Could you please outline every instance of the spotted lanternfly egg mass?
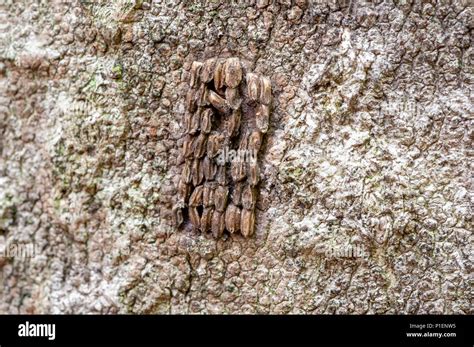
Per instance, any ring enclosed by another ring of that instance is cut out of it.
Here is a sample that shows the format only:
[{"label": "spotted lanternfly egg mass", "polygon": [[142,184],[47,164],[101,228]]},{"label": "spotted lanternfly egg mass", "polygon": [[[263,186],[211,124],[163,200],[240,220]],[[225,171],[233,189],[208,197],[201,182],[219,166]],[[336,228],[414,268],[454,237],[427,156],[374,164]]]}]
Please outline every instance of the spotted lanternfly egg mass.
[{"label": "spotted lanternfly egg mass", "polygon": [[244,237],[250,237],[255,233],[256,216],[255,211],[259,188],[260,174],[258,155],[263,145],[264,138],[269,126],[272,92],[270,79],[249,71],[237,57],[229,58],[212,58],[202,62],[193,62],[190,73],[189,88],[184,99],[186,112],[183,118],[182,129],[185,131],[181,154],[184,158],[178,189],[178,197],[173,210],[173,215],[176,226],[190,225],[194,229],[204,233],[211,233],[216,239],[226,233],[233,234],[240,232]]}]

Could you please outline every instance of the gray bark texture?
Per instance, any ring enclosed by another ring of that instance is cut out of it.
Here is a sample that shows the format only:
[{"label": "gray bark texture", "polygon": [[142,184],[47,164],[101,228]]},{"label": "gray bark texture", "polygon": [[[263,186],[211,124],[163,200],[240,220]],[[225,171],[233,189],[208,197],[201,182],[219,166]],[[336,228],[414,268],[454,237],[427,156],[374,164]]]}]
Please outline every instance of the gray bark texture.
[{"label": "gray bark texture", "polygon": [[[473,7],[471,1],[401,0],[347,1],[325,0],[224,0],[11,1],[0,1],[0,245],[0,313],[233,313],[376,314],[473,314],[471,277],[473,268],[472,168],[474,65]],[[226,234],[216,239],[210,234],[174,228],[170,221],[181,168],[177,162],[182,143],[185,102],[192,62],[232,55],[272,81],[273,101],[270,125],[259,158],[262,178],[257,206],[255,235]],[[20,254],[28,245],[33,247],[32,254]]]}]

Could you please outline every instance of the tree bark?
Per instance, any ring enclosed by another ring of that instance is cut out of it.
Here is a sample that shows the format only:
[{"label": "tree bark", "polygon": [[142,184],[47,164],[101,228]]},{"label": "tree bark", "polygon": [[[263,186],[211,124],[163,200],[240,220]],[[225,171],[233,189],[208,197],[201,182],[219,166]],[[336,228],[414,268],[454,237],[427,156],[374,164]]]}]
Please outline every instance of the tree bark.
[{"label": "tree bark", "polygon": [[[469,275],[472,270],[472,186],[470,154],[473,138],[473,6],[466,1],[377,0],[372,2],[324,0],[168,1],[125,0],[107,2],[61,1],[4,1],[0,8],[0,205],[0,291],[0,313],[204,313],[471,314]],[[192,62],[220,56],[235,56],[272,81],[273,99],[271,118],[260,160],[262,178],[257,205],[256,232],[251,238],[226,234],[217,239],[208,234],[173,227],[170,218],[181,169],[177,162],[183,135],[182,124]],[[33,247],[31,255],[20,251]]]}]

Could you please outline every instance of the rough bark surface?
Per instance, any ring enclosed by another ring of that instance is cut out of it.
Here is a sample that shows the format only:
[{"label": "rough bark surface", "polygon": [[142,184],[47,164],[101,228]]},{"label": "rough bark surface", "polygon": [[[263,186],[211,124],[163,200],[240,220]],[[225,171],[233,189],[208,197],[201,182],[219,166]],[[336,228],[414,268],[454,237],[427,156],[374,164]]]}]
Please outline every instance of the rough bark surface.
[{"label": "rough bark surface", "polygon": [[[392,0],[354,1],[257,0],[233,1],[8,1],[0,1],[0,245],[33,244],[37,252],[31,257],[0,256],[0,313],[415,313],[473,314],[469,277],[472,272],[472,166],[474,66],[473,8],[469,1]],[[263,180],[257,206],[255,236],[226,235],[216,240],[211,235],[173,229],[169,221],[180,168],[175,164],[182,139],[182,120],[191,62],[224,55],[235,56],[272,81],[274,103],[269,130],[260,156]]]}]

